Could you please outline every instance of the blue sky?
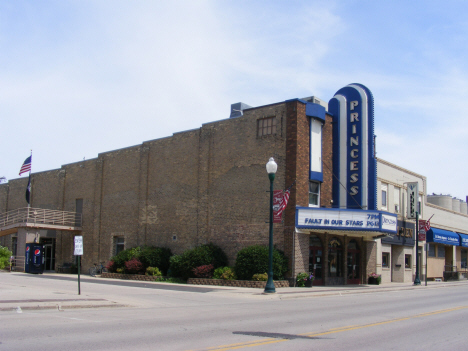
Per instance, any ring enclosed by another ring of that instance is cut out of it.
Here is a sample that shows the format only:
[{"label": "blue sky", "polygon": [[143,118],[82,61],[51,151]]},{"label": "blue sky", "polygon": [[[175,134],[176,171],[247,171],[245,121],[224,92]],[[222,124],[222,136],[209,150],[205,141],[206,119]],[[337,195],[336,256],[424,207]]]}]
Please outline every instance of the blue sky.
[{"label": "blue sky", "polygon": [[341,87],[351,83],[363,83],[374,93],[378,157],[428,177],[428,193],[444,193],[464,199],[468,193],[467,173],[468,127],[466,112],[468,108],[468,3],[461,1],[320,1],[45,1],[4,0],[0,4],[0,110],[2,133],[0,140],[0,176],[15,180],[23,160],[33,151],[33,173],[58,168],[66,164],[97,157],[98,153],[134,145],[181,131],[200,127],[203,123],[228,118],[231,103],[242,102],[255,106],[314,95],[328,102]]}]

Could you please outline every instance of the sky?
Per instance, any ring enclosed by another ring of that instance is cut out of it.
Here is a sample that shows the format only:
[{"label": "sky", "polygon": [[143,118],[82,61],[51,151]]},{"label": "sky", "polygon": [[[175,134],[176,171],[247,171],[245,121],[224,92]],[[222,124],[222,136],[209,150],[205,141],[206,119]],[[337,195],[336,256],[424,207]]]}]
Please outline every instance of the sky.
[{"label": "sky", "polygon": [[0,177],[16,179],[23,161],[33,152],[32,172],[39,172],[59,168],[63,165],[97,157],[99,153],[136,145],[229,117],[231,104],[239,102],[257,106],[314,95],[328,102],[339,89],[351,83],[362,83],[372,91],[375,104],[375,126],[377,157],[427,177],[427,193],[449,194],[465,201],[468,194],[468,121],[468,1],[384,1],[367,0],[319,1],[234,1],[56,0],[2,0],[0,7]]}]

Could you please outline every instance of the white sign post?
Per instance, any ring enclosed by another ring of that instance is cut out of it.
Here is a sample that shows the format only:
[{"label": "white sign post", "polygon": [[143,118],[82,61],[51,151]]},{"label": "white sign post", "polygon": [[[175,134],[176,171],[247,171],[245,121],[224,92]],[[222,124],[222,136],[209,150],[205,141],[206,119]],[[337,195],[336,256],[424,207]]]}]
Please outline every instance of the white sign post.
[{"label": "white sign post", "polygon": [[77,256],[82,256],[83,254],[83,237],[81,236],[75,236],[74,239],[74,245],[75,243],[74,250],[74,255]]},{"label": "white sign post", "polygon": [[74,239],[74,255],[77,256],[78,256],[78,293],[80,296],[80,271],[81,261],[81,257],[83,254],[83,236],[75,236]]}]

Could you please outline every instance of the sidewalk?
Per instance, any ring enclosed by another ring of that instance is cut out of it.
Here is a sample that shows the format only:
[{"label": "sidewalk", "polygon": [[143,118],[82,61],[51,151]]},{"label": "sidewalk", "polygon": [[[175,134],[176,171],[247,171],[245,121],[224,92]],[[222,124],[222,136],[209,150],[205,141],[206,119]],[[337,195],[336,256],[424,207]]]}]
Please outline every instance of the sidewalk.
[{"label": "sidewalk", "polygon": [[[86,275],[80,277],[81,283],[96,287],[100,285],[101,289],[95,289],[91,292],[87,289],[86,294],[78,295],[77,275],[50,273],[45,273],[41,275],[33,275],[24,273],[0,271],[0,312],[13,311],[20,313],[24,310],[54,310],[62,311],[67,309],[86,308],[104,308],[136,306],[127,298],[120,297],[116,287],[128,287],[142,289],[151,289],[170,290],[180,292],[212,294],[223,295],[227,297],[266,299],[284,299],[365,293],[385,292],[403,290],[429,289],[463,285],[467,285],[468,281],[440,282],[429,281],[426,287],[424,280],[419,287],[409,283],[390,283],[379,285],[316,286],[312,288],[277,288],[275,294],[264,294],[262,289],[178,284],[155,282],[144,282],[90,277]],[[97,291],[106,289],[113,289],[113,294],[107,294]]]}]

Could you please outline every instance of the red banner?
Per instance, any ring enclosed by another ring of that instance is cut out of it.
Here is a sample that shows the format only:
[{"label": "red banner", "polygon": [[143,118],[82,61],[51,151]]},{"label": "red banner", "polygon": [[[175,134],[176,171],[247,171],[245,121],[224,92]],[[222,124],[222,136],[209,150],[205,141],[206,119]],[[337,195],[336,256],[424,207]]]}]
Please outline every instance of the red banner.
[{"label": "red banner", "polygon": [[419,233],[422,234],[426,234],[426,221],[424,220],[419,220]]},{"label": "red banner", "polygon": [[282,212],[278,213],[280,209],[280,206],[282,202],[283,198],[283,191],[281,190],[276,190],[274,191],[273,192],[273,223],[281,223],[282,221]]}]

